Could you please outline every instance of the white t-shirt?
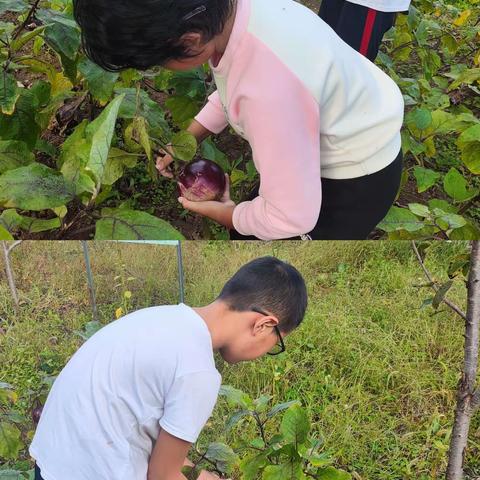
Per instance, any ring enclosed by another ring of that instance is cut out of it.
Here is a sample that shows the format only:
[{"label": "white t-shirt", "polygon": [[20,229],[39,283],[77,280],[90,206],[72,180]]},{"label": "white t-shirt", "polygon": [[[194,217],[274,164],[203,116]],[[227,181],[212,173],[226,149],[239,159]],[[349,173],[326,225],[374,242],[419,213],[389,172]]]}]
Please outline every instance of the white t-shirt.
[{"label": "white t-shirt", "polygon": [[29,451],[37,463],[45,480],[146,480],[149,458],[161,428],[173,435],[189,442],[195,442],[214,408],[221,382],[221,376],[215,367],[210,333],[202,318],[191,308],[183,304],[172,306],[160,306],[143,309],[127,315],[107,325],[94,335],[76,352],[56,379],[49,395]]},{"label": "white t-shirt", "polygon": [[364,6],[383,12],[397,12],[408,11],[411,1],[412,0],[347,0],[352,3]]}]

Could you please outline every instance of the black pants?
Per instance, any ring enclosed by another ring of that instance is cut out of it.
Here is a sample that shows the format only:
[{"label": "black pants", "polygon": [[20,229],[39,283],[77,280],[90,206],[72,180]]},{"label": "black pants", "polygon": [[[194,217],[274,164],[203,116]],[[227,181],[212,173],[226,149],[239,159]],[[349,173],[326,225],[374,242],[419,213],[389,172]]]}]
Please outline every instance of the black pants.
[{"label": "black pants", "polygon": [[319,16],[348,44],[353,48],[361,53],[372,61],[376,58],[382,40],[385,33],[395,24],[396,12],[382,12],[360,5],[355,4],[345,0],[323,0],[319,12]]},{"label": "black pants", "polygon": [[35,475],[34,480],[44,480],[42,476],[41,475],[39,467],[35,464]]},{"label": "black pants", "polygon": [[[400,186],[402,171],[402,155],[401,150],[397,157],[390,165],[376,173],[358,178],[337,180],[322,178],[322,203],[319,218],[315,227],[309,234],[311,240],[365,240],[386,215],[393,203]],[[259,240],[253,236],[244,236],[234,230],[230,230],[230,240]],[[248,201],[258,196],[258,186],[250,195]],[[297,239],[301,237],[294,237],[290,239]]]}]

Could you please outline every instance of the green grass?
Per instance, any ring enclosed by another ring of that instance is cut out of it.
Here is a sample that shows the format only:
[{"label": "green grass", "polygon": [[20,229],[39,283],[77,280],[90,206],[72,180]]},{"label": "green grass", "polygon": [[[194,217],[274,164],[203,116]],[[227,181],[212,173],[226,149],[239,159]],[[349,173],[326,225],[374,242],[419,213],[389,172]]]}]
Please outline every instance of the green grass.
[{"label": "green grass", "polygon": [[[302,272],[308,284],[309,306],[304,324],[286,340],[288,354],[233,366],[226,365],[217,359],[224,381],[257,397],[262,393],[273,395],[275,403],[298,398],[308,410],[316,433],[324,439],[324,449],[332,453],[337,465],[355,473],[357,479],[435,479],[443,475],[455,401],[455,391],[463,354],[463,324],[447,309],[432,316],[433,310],[419,307],[431,291],[417,287],[426,282],[407,242],[290,242],[277,243],[185,242],[184,248],[186,303],[195,306],[211,301],[231,274],[248,260],[263,255],[276,255],[291,262]],[[4,332],[0,336],[0,380],[13,384],[20,395],[18,407],[25,412],[30,408],[31,393],[40,390],[43,375],[57,373],[82,341],[77,333],[91,318],[84,266],[79,242],[24,242],[12,255],[17,283],[24,303],[18,316],[14,315],[6,282],[0,280],[0,315]],[[97,242],[90,247],[100,314],[103,324],[112,321],[117,307],[135,309],[154,304],[178,302],[175,249],[170,247],[144,246]],[[228,409],[221,399],[200,440],[202,445],[212,439],[230,441],[235,437],[252,435],[252,425],[243,424],[232,434],[224,435],[223,426]],[[438,278],[444,278],[448,259],[463,246],[459,243],[440,242],[431,249],[427,265]],[[480,417],[473,419],[466,462],[471,479],[480,474]],[[465,288],[457,280],[448,297],[465,309]],[[133,292],[128,305],[123,295],[126,290]]]}]

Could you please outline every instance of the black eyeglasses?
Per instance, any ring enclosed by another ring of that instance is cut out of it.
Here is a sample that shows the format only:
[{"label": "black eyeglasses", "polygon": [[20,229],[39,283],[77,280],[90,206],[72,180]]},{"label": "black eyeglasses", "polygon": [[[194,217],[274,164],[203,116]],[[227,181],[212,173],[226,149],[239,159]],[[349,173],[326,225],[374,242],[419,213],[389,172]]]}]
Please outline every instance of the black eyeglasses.
[{"label": "black eyeglasses", "polygon": [[[279,342],[275,345],[271,351],[267,352],[268,355],[277,355],[282,353],[285,352],[286,348],[280,331],[277,325],[274,325],[273,328],[274,328],[279,340]],[[251,310],[257,313],[259,313],[266,316],[271,316],[268,313],[258,308],[252,306]]]}]

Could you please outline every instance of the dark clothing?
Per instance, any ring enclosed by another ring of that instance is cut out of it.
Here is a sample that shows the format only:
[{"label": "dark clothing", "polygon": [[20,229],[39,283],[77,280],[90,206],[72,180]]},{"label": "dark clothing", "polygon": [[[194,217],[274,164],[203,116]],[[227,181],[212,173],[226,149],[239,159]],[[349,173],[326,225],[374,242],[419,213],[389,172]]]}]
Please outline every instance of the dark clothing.
[{"label": "dark clothing", "polygon": [[355,4],[345,0],[323,0],[319,12],[319,16],[348,44],[353,48],[372,61],[374,61],[378,53],[379,48],[385,33],[395,24],[396,12],[382,12],[360,5]]},{"label": "dark clothing", "polygon": [[35,475],[34,480],[44,480],[42,476],[41,475],[39,467],[35,464]]},{"label": "dark clothing", "polygon": [[[351,179],[344,179],[338,180],[322,178],[322,203],[319,218],[315,227],[308,235],[313,240],[365,240],[386,215],[393,203],[399,190],[402,172],[402,154],[401,150],[395,160],[385,168],[373,174]],[[243,236],[234,230],[230,230],[230,240],[259,240],[253,236]],[[257,187],[246,200],[253,200],[259,193]],[[292,237],[297,240],[302,237]]]}]

